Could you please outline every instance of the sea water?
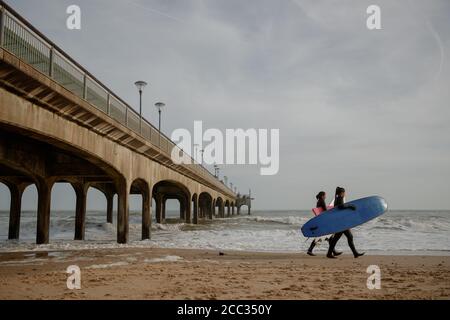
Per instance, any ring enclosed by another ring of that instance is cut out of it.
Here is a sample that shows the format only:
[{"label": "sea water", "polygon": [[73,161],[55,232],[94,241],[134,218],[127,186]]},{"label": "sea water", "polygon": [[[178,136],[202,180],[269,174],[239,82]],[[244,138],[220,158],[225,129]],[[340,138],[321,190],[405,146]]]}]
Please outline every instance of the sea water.
[{"label": "sea water", "polygon": [[[137,212],[131,212],[129,229],[130,233],[130,242],[126,245],[116,244],[116,224],[106,223],[106,213],[98,211],[87,212],[86,225],[86,241],[73,241],[75,222],[74,212],[56,211],[51,213],[50,244],[38,246],[34,244],[36,233],[36,212],[23,212],[21,220],[20,240],[7,241],[9,216],[8,212],[0,212],[0,251],[51,250],[128,247],[149,247],[252,251],[263,252],[305,252],[312,239],[308,240],[301,235],[299,229],[312,215],[310,211],[298,211],[254,211],[251,216],[243,215],[220,219],[207,220],[197,225],[186,224],[177,219],[175,213],[168,213],[167,223],[163,224],[152,223],[151,240],[140,241],[141,215]],[[352,230],[357,249],[375,254],[421,254],[450,255],[450,211],[390,211],[382,216]],[[338,250],[348,251],[347,239],[343,236],[337,246]],[[328,244],[324,243],[316,247],[315,251],[320,254],[328,248]]]}]

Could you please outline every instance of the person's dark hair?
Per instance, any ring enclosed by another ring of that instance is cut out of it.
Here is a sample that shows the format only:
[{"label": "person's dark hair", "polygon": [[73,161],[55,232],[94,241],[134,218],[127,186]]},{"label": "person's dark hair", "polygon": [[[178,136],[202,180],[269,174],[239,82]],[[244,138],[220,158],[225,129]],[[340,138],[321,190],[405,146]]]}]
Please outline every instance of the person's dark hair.
[{"label": "person's dark hair", "polygon": [[341,187],[338,186],[336,189],[335,196],[336,197],[343,192],[345,192],[345,189]]},{"label": "person's dark hair", "polygon": [[323,197],[326,193],[324,191],[320,191],[316,196],[317,201],[318,200]]}]

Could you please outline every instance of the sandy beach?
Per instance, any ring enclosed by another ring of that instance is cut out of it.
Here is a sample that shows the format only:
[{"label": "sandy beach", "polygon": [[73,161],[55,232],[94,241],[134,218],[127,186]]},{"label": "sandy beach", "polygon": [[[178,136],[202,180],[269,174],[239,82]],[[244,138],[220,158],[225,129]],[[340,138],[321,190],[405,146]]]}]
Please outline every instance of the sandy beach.
[{"label": "sandy beach", "polygon": [[[14,253],[0,253],[0,299],[234,299],[438,299],[450,299],[450,257],[430,256],[366,256],[356,259],[347,254],[333,261],[322,256],[312,257],[302,254],[227,252],[200,250],[156,249],[123,249]],[[65,268],[75,264],[81,268],[81,290],[69,290],[66,284],[68,275]],[[381,290],[369,290],[366,285],[369,274],[365,272],[369,265],[378,265],[381,270]]]}]

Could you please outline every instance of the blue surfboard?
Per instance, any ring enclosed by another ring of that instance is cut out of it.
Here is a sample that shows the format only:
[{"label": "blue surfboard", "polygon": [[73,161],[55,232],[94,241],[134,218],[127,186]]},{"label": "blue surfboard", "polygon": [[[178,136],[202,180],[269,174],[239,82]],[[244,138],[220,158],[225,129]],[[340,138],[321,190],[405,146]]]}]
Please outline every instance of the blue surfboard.
[{"label": "blue surfboard", "polygon": [[376,196],[372,196],[345,203],[355,205],[356,210],[334,208],[323,213],[309,220],[301,229],[302,232],[305,237],[319,237],[344,231],[365,223],[381,215],[387,211],[387,203],[383,198]]}]

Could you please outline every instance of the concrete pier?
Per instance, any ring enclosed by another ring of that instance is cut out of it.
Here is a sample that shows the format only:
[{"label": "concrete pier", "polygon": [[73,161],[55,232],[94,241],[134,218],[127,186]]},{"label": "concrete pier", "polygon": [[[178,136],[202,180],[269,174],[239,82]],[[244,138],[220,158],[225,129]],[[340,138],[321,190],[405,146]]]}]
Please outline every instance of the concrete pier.
[{"label": "concrete pier", "polygon": [[[224,217],[224,203],[228,202],[227,215],[230,215],[230,204],[237,204],[237,195],[202,166],[179,164],[172,161],[172,150],[181,151],[174,143],[144,119],[139,118],[134,109],[92,75],[7,5],[3,4],[0,13],[0,26],[8,40],[0,43],[0,182],[7,185],[11,195],[9,227],[8,238],[17,240],[20,235],[21,201],[25,187],[35,185],[38,191],[36,244],[50,243],[51,193],[55,183],[71,183],[76,197],[74,240],[85,240],[86,206],[89,189],[94,188],[103,193],[106,199],[105,214],[107,223],[113,223],[116,213],[117,243],[127,243],[129,239],[129,199],[131,194],[142,195],[142,239],[149,239],[153,208],[157,223],[165,223],[165,204],[167,199],[177,199],[180,204],[180,218],[187,223],[200,223],[202,219],[213,219],[214,207],[218,207],[218,217]],[[11,24],[26,25],[22,33],[4,25],[6,12]],[[43,47],[49,48],[50,53],[45,55],[33,46],[37,42],[42,42]],[[55,69],[53,59],[56,55],[64,62]],[[113,211],[115,195],[117,195],[117,212]],[[77,67],[64,69],[67,64]],[[152,209],[152,198],[156,204]]]},{"label": "concrete pier", "polygon": [[0,182],[4,183],[8,188],[11,196],[10,205],[9,225],[8,238],[10,240],[18,240],[20,236],[20,222],[21,218],[22,196],[24,191],[29,184],[28,182],[17,181],[15,178],[10,180],[0,180]]}]

